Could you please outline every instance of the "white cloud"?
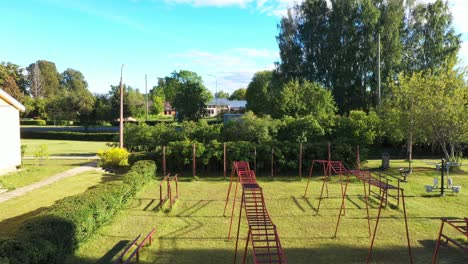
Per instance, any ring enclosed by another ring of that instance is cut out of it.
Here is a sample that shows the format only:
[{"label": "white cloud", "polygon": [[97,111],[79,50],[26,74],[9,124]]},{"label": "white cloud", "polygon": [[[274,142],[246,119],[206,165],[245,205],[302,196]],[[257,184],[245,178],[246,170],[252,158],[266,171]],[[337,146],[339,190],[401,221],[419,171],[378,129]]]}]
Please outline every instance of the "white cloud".
[{"label": "white cloud", "polygon": [[217,91],[222,90],[230,93],[239,88],[246,88],[252,77],[257,72],[263,70],[270,70],[274,68],[273,62],[278,60],[279,55],[277,51],[264,49],[242,48],[235,48],[218,52],[209,52],[198,50],[187,50],[172,56],[178,62],[174,66],[179,66],[183,65],[186,67],[180,69],[194,70],[202,76],[206,86],[215,93],[217,81]]},{"label": "white cloud", "polygon": [[269,15],[281,16],[286,13],[287,8],[291,7],[298,2],[302,2],[304,0],[165,0],[166,3],[173,4],[186,4],[191,5],[197,7],[229,7],[236,6],[242,8],[246,8],[253,9],[261,13],[265,13]]}]

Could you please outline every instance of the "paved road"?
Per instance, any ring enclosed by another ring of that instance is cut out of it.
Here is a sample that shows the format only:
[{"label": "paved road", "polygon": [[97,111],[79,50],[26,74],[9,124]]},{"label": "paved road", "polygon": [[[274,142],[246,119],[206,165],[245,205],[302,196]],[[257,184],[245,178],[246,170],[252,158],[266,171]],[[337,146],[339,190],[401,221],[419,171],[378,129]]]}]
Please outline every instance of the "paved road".
[{"label": "paved road", "polygon": [[57,174],[38,182],[16,189],[12,191],[0,194],[0,203],[4,202],[9,200],[23,195],[34,190],[45,186],[50,185],[62,179],[74,176],[81,173],[91,170],[97,170],[97,162],[93,161],[94,162],[87,163],[79,167],[74,168]]}]

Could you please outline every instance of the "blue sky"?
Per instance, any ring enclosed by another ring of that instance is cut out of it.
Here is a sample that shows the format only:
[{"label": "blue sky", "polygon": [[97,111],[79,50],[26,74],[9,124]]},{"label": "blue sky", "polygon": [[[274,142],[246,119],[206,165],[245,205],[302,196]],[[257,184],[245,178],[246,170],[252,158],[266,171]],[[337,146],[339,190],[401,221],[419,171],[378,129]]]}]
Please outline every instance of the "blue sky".
[{"label": "blue sky", "polygon": [[[276,39],[278,23],[281,15],[296,0],[118,0],[17,0],[0,2],[0,21],[3,26],[2,40],[0,44],[0,60],[12,62],[24,67],[39,59],[43,59],[55,62],[59,72],[72,68],[81,71],[88,82],[90,91],[98,93],[108,93],[111,84],[119,83],[121,65],[125,63],[124,72],[124,83],[144,91],[144,75],[148,74],[148,89],[156,84],[157,78],[166,76],[175,70],[184,69],[194,71],[202,76],[206,86],[214,93],[217,79],[218,89],[231,92],[238,88],[246,87],[255,72],[266,69],[272,69],[275,61],[279,59]],[[468,33],[467,26],[468,0],[451,0],[450,4],[453,11],[455,28],[459,33],[463,33],[463,46],[460,56],[468,63]]]}]

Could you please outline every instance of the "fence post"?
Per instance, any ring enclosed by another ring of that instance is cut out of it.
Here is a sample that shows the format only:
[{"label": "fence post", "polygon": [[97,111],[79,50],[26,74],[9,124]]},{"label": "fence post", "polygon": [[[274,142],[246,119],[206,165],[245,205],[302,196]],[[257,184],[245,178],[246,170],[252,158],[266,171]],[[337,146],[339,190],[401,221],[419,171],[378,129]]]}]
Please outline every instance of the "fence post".
[{"label": "fence post", "polygon": [[272,147],[271,163],[271,177],[274,177],[274,147]]},{"label": "fence post", "polygon": [[302,178],[302,157],[303,147],[302,143],[300,143],[299,158],[299,176],[301,180]]},{"label": "fence post", "polygon": [[224,181],[226,178],[226,151],[227,153],[226,148],[226,143],[224,143],[223,146],[223,150],[224,156],[223,160],[224,174]]},{"label": "fence post", "polygon": [[254,172],[257,173],[256,169],[257,169],[256,163],[256,159],[257,155],[256,146],[254,148]]},{"label": "fence post", "polygon": [[166,174],[166,146],[163,146],[163,163],[162,161],[163,165],[162,163],[163,169],[163,176],[167,175]]},{"label": "fence post", "polygon": [[192,156],[193,160],[192,163],[192,176],[195,177],[196,175],[196,146],[194,142],[193,144],[193,151]]}]

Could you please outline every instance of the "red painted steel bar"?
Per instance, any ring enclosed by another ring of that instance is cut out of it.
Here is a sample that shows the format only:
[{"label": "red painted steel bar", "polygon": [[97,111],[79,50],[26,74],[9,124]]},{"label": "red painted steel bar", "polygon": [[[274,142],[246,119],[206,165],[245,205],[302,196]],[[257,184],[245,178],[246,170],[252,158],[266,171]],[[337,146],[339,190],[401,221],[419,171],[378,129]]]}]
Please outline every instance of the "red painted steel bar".
[{"label": "red painted steel bar", "polygon": [[144,239],[132,253],[127,259],[124,263],[125,264],[126,264],[130,263],[134,256],[135,257],[136,255],[136,260],[138,263],[139,259],[139,253],[141,249],[144,245],[148,244],[148,240],[150,246],[152,242],[152,236],[156,230],[156,228],[153,228]]},{"label": "red painted steel bar", "polygon": [[131,242],[121,254],[113,264],[115,264],[122,263],[125,255],[132,247],[136,245],[137,247],[138,243],[137,242],[138,240],[141,236],[141,234],[140,234]]},{"label": "red painted steel bar", "polygon": [[461,249],[466,253],[468,253],[468,247],[460,243],[456,240],[451,238],[444,234],[443,233],[444,227],[446,223],[453,228],[464,235],[468,240],[468,218],[465,217],[463,220],[449,220],[445,218],[440,219],[442,220],[438,238],[437,241],[432,260],[432,264],[435,264],[437,260],[437,257],[442,238],[446,240],[446,243],[450,242],[452,243]]}]

